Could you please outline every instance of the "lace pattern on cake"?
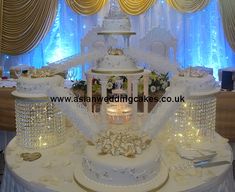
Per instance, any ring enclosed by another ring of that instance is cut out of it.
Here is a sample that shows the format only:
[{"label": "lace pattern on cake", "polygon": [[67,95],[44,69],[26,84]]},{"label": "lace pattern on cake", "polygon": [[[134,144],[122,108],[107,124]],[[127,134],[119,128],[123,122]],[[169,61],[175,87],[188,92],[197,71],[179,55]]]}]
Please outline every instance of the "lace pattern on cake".
[{"label": "lace pattern on cake", "polygon": [[[114,168],[109,170],[107,169],[99,169],[99,172],[97,166],[90,160],[89,160],[85,157],[83,157],[82,162],[82,166],[84,170],[89,171],[89,175],[88,178],[93,179],[97,182],[105,183],[105,184],[113,182],[111,181],[116,181],[112,176],[112,175],[117,174],[121,177],[121,176],[125,176],[125,177],[135,181],[136,185],[138,183],[143,183],[149,181],[157,175],[157,172],[158,174],[160,170],[160,166],[154,167],[156,168],[150,167],[149,168],[149,169],[142,170],[138,170],[134,168],[127,168],[129,167],[123,168]],[[154,164],[159,165],[160,165],[160,159],[158,155],[155,160]],[[120,183],[115,183],[113,185],[118,185],[122,186],[121,185]]]},{"label": "lace pattern on cake", "polygon": [[45,94],[45,97],[47,92],[51,87],[58,87],[63,86],[64,81],[62,77],[58,76],[54,76],[54,77],[34,79],[28,78],[21,78],[17,81],[17,85],[16,90],[18,93],[29,94]]}]

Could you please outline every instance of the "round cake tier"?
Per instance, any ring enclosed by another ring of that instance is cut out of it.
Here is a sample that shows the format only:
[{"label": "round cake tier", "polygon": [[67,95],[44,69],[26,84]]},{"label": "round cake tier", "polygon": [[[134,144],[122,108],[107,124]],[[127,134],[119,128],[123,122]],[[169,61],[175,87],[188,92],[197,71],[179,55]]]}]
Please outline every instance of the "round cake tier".
[{"label": "round cake tier", "polygon": [[127,32],[131,30],[131,24],[129,18],[118,18],[120,19],[114,18],[105,18],[103,21],[103,31],[109,32],[110,31],[125,31]]},{"label": "round cake tier", "polygon": [[121,73],[127,74],[130,73],[139,73],[144,71],[144,69],[138,68],[135,63],[135,61],[131,58],[127,56],[123,55],[106,55],[103,59],[97,62],[96,67],[97,68],[92,69],[92,72],[97,73],[112,73],[110,74]]},{"label": "round cake tier", "polygon": [[218,92],[219,90],[217,86],[217,84],[214,77],[213,76],[208,74],[202,77],[198,77],[180,76],[176,76],[172,79],[171,83],[171,87],[189,86],[190,88],[190,95],[193,96],[201,96],[214,94]]},{"label": "round cake tier", "polygon": [[122,156],[113,156],[109,154],[107,155],[99,155],[97,150],[95,146],[87,146],[85,150],[83,159],[82,164],[84,174],[90,179],[96,182],[113,186],[127,186],[134,185],[147,182],[153,179],[158,173],[160,169],[160,155],[159,151],[157,147],[157,143],[152,141],[151,145],[147,149],[143,151],[143,153],[133,158],[129,158]]},{"label": "round cake tier", "polygon": [[57,76],[50,77],[34,78],[30,78],[22,77],[18,79],[17,83],[16,92],[15,90],[12,94],[17,97],[30,98],[48,97],[46,93],[50,87],[63,87],[64,85],[64,80],[61,76],[55,75]]}]

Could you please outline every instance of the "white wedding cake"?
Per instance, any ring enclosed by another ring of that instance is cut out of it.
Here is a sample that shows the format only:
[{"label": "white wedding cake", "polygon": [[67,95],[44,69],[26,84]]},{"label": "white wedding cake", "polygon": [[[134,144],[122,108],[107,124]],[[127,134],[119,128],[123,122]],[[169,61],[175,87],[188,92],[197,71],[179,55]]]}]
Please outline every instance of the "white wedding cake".
[{"label": "white wedding cake", "polygon": [[103,21],[103,31],[106,32],[130,32],[131,28],[131,23],[129,17],[122,12],[119,6],[119,4],[114,4],[116,3],[112,4],[111,5],[110,10],[108,16],[105,17]]},{"label": "white wedding cake", "polygon": [[[114,103],[110,102],[106,107],[106,114],[109,118],[107,129],[105,131],[101,130],[89,143],[86,147],[81,161],[79,164],[79,168],[75,172],[75,178],[79,184],[92,191],[103,192],[120,191],[124,192],[135,191],[135,192],[150,191],[162,185],[168,177],[168,171],[161,162],[159,146],[155,139],[150,139],[150,136],[138,129],[133,129],[135,122],[128,122],[131,118],[133,111],[133,109],[125,103]],[[100,76],[132,76],[132,73],[138,81],[139,76],[143,75],[144,69],[137,67],[134,59],[127,55],[125,55],[122,49],[114,48],[116,49],[110,48],[105,56],[97,61],[95,67],[90,71],[93,73],[100,74]],[[122,35],[126,33],[130,35],[131,26],[130,19],[121,10],[117,1],[112,1],[110,10],[108,16],[104,18],[103,25],[103,35]],[[119,86],[116,93],[120,94]],[[130,43],[126,39],[127,47]]]},{"label": "white wedding cake", "polygon": [[35,78],[27,77],[20,77],[17,81],[16,92],[15,90],[12,94],[19,97],[47,97],[47,91],[52,87],[64,87],[64,79],[60,76],[59,75],[51,76],[44,73],[43,76],[40,74],[39,69],[36,76],[36,74],[32,75]]},{"label": "white wedding cake", "polygon": [[156,141],[152,141],[147,135],[142,135],[137,132],[126,132],[121,131],[109,130],[99,137],[94,145],[90,145],[86,147],[83,158],[82,163],[83,171],[87,178],[93,181],[107,185],[116,186],[126,186],[135,185],[147,182],[151,180],[156,177],[160,170],[160,154],[157,145]]},{"label": "white wedding cake", "polygon": [[97,61],[96,66],[92,71],[96,73],[114,73],[112,74],[123,73],[127,74],[130,73],[137,73],[142,72],[145,70],[137,67],[135,61],[131,57],[124,55],[123,51],[120,49],[109,49],[107,54],[101,59]]},{"label": "white wedding cake", "polygon": [[189,89],[190,95],[198,95],[211,93],[216,92],[218,91],[218,87],[214,77],[206,72],[192,67],[180,72],[179,71],[179,75],[174,77],[171,82],[171,87],[177,87],[186,86],[190,87]]}]

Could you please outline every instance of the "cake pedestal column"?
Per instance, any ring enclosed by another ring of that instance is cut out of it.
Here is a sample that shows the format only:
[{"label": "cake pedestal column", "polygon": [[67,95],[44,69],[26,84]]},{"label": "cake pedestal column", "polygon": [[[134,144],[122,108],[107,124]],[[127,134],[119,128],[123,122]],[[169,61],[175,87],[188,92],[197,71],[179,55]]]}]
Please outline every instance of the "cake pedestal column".
[{"label": "cake pedestal column", "polygon": [[101,96],[102,98],[101,111],[102,118],[105,119],[106,115],[105,116],[106,112],[106,102],[104,100],[105,97],[107,97],[107,87],[108,77],[102,77],[101,79],[100,77],[101,89]]},{"label": "cake pedestal column", "polygon": [[130,77],[128,75],[127,78],[127,84],[128,82],[127,87],[127,91],[128,97],[131,97],[132,95],[132,81]]},{"label": "cake pedestal column", "polygon": [[133,93],[133,105],[132,103],[133,109],[133,120],[135,121],[137,116],[138,108],[137,106],[138,102],[135,102],[135,98],[137,98],[138,94],[138,79],[139,78],[135,77],[132,79]]},{"label": "cake pedestal column", "polygon": [[[88,98],[92,98],[92,82],[93,76],[89,73],[86,74],[87,82],[87,94]],[[87,105],[88,111],[91,112],[92,112],[92,102],[88,102]]]},{"label": "cake pedestal column", "polygon": [[[148,83],[149,85],[149,73],[145,73],[144,76],[144,97],[148,97],[149,96],[148,87],[149,89]],[[144,115],[146,116],[148,113],[148,102],[144,102]]]},{"label": "cake pedestal column", "polygon": [[129,34],[127,35],[123,35],[124,43],[125,48],[129,48],[130,44],[130,35]]}]

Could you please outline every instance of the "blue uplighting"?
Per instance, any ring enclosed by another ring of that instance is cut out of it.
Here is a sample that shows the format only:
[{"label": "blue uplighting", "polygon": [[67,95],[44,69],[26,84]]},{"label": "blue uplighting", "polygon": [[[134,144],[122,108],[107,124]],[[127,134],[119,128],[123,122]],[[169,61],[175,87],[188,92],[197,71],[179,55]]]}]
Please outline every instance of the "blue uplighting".
[{"label": "blue uplighting", "polygon": [[210,4],[203,10],[195,13],[189,14],[185,14],[183,23],[184,31],[183,37],[185,41],[181,44],[178,44],[178,61],[183,67],[194,66],[203,66],[213,68],[215,77],[217,75],[218,69],[227,67],[232,66],[235,60],[235,54],[229,46],[224,35],[222,21],[219,11],[219,2],[216,0],[211,0]]}]

